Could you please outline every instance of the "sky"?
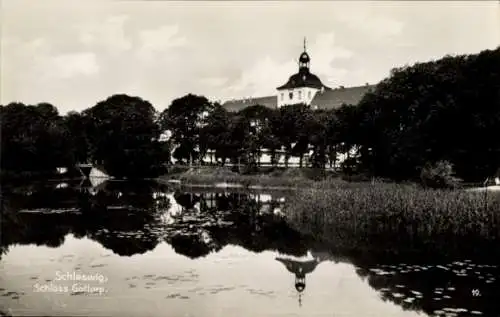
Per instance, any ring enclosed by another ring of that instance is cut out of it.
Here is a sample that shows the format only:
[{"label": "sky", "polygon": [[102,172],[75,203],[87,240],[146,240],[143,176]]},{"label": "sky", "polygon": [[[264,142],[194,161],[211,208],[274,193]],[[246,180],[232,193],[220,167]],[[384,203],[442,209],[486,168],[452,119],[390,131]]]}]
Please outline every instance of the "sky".
[{"label": "sky", "polygon": [[331,87],[374,84],[387,77],[392,68],[441,58],[446,55],[475,53],[500,46],[500,1],[443,1],[368,1],[343,2],[339,1],[256,1],[252,2],[236,1],[203,2],[199,1],[51,0],[0,0],[1,11],[0,56],[0,102],[4,105],[15,101],[30,104],[49,102],[58,108],[61,114],[86,109],[114,94],[121,93],[140,97],[152,103],[157,110],[162,111],[175,99],[191,93],[205,96],[213,101],[224,101],[228,99],[274,95],[276,89],[298,70],[297,60],[303,49],[303,40],[307,37],[307,50],[311,58],[311,71],[320,77],[324,84]]}]

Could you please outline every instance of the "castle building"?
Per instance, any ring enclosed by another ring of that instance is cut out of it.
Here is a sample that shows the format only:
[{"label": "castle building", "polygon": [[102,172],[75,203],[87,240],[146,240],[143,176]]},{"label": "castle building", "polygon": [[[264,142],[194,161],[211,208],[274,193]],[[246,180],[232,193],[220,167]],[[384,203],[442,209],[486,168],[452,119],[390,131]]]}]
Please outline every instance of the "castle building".
[{"label": "castle building", "polygon": [[[304,40],[304,51],[299,55],[298,62],[298,72],[290,76],[284,84],[276,88],[276,94],[271,96],[246,98],[237,100],[229,100],[221,105],[228,111],[235,113],[252,106],[259,105],[273,109],[278,109],[289,105],[300,104],[305,104],[309,106],[314,110],[322,109],[327,110],[335,109],[339,108],[343,105],[357,105],[366,93],[372,90],[375,86],[366,84],[367,85],[346,88],[342,86],[336,88],[332,88],[324,84],[318,76],[311,72],[311,58],[307,51],[305,38]],[[258,160],[258,165],[268,165],[272,162],[270,153],[267,149],[263,149]],[[291,156],[288,162],[288,166],[292,167],[303,166],[299,157]],[[354,152],[349,150],[349,153],[338,153],[335,165],[339,164]],[[215,160],[215,151],[209,150],[203,160],[212,164]],[[278,165],[285,164],[284,149],[277,150],[278,158]],[[306,162],[312,153],[311,149],[308,155],[307,152],[303,157]],[[330,166],[335,169],[338,166]]]},{"label": "castle building", "polygon": [[367,85],[346,88],[342,86],[335,88],[331,88],[323,83],[318,76],[311,72],[310,68],[311,60],[306,48],[306,42],[304,38],[304,50],[300,55],[298,61],[298,72],[289,77],[288,81],[284,84],[276,88],[276,94],[272,96],[268,96],[226,101],[222,106],[227,110],[233,112],[237,112],[247,107],[259,105],[274,109],[280,108],[287,105],[300,104],[305,104],[310,106],[314,109],[335,109],[340,107],[344,104],[353,105],[357,105],[364,95],[373,89],[373,85]]}]

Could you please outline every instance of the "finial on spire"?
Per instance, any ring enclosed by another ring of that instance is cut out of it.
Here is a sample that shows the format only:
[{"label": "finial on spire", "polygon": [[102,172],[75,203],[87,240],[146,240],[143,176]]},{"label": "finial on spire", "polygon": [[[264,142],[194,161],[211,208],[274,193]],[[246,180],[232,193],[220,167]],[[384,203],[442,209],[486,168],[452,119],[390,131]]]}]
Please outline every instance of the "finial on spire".
[{"label": "finial on spire", "polygon": [[304,37],[304,43],[303,41],[304,48],[304,52],[306,52],[306,37]]}]

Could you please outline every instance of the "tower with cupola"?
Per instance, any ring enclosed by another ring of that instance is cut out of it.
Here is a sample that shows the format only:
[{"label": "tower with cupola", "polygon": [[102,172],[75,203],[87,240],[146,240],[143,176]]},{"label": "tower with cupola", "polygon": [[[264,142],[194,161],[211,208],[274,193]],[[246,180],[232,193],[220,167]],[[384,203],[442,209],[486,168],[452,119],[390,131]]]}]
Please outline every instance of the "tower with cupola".
[{"label": "tower with cupola", "polygon": [[310,66],[311,58],[307,52],[306,41],[304,37],[304,44],[303,51],[300,55],[298,61],[298,72],[290,77],[288,81],[283,85],[277,88],[277,107],[279,108],[287,105],[302,104],[310,105],[315,95],[319,91],[329,90],[332,88],[325,86],[317,76],[310,72]]}]

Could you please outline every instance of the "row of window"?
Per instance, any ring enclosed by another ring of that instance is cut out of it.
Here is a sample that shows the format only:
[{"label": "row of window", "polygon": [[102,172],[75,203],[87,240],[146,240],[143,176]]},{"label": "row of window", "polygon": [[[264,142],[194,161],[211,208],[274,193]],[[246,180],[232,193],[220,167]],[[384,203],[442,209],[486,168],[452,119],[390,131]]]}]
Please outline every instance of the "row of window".
[{"label": "row of window", "polygon": [[[294,95],[293,91],[290,91],[289,94],[289,98],[291,101],[294,97]],[[302,91],[299,90],[298,93],[298,99],[301,100],[302,100]],[[281,93],[281,99],[283,102],[285,98],[284,93]],[[312,97],[311,91],[308,91],[308,99],[311,99],[311,95]]]}]

